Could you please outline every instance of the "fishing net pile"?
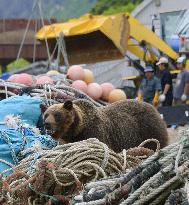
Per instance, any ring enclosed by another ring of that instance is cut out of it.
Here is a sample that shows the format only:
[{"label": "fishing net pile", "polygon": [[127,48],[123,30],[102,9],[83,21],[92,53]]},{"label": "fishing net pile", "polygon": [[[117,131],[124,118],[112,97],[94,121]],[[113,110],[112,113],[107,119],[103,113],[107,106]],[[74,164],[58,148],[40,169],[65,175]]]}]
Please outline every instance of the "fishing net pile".
[{"label": "fishing net pile", "polygon": [[[94,205],[109,204],[115,205],[118,204],[125,205],[152,204],[150,205],[162,204],[169,205],[174,204],[189,205],[189,184],[188,180],[189,174],[189,131],[187,128],[179,129],[178,138],[177,142],[159,150],[159,143],[155,153],[151,150],[144,148],[145,142],[138,147],[124,150],[120,153],[116,153],[109,149],[107,146],[96,139],[91,139],[79,142],[56,146],[56,144],[47,136],[35,133],[32,128],[38,125],[41,116],[39,105],[45,102],[48,106],[56,103],[63,102],[68,99],[87,99],[97,106],[102,106],[107,103],[100,101],[95,101],[86,94],[70,86],[72,81],[66,79],[62,79],[53,85],[47,84],[40,86],[27,86],[22,84],[0,81],[0,112],[5,114],[0,116],[1,122],[8,112],[4,112],[5,108],[14,114],[19,114],[19,110],[24,110],[23,118],[29,125],[24,127],[22,123],[15,123],[15,118],[10,122],[11,117],[8,122],[12,127],[2,127],[0,122],[0,134],[4,144],[9,148],[12,162],[7,164],[1,157],[0,164],[4,163],[10,168],[1,172],[0,189],[0,204],[5,205],[10,205],[14,204],[23,205],[27,204],[31,205],[56,204]],[[15,106],[8,106],[10,100]],[[12,136],[16,136],[15,141],[13,140]]]},{"label": "fishing net pile", "polygon": [[189,204],[189,198],[188,194],[189,188],[189,130],[182,129],[179,134],[181,138],[177,143],[172,144],[157,152],[146,160],[140,165],[136,168],[126,174],[119,175],[86,184],[82,193],[74,198],[73,204],[78,205],[95,205],[108,204],[114,205],[118,204],[123,205],[143,205],[147,204],[154,205],[163,205],[161,204],[170,205],[185,205]]},{"label": "fishing net pile", "polygon": [[121,173],[125,173],[132,168],[137,167],[144,159],[153,154],[153,151],[142,147],[138,147],[127,150],[123,150],[123,152],[118,154],[109,149],[106,145],[96,139],[91,138],[91,139],[79,142],[56,146],[56,147],[50,150],[44,150],[38,151],[24,159],[15,167],[13,173],[7,177],[2,177],[0,185],[0,200],[1,204],[17,204],[21,205],[28,204],[51,204],[55,203],[64,204],[70,204],[72,197],[83,191],[83,186],[88,182],[94,181]]},{"label": "fishing net pile", "polygon": [[86,94],[81,91],[74,88],[70,86],[70,80],[66,79],[62,79],[60,84],[53,85],[47,84],[41,86],[33,87],[29,87],[25,85],[21,84],[13,83],[4,81],[0,81],[0,99],[4,99],[13,96],[20,95],[18,96],[26,95],[39,98],[45,101],[47,105],[50,105],[55,103],[59,103],[63,102],[68,99],[72,100],[77,99],[86,99],[90,101],[96,106],[100,106],[105,103],[101,101],[100,102],[100,103],[94,100]]}]

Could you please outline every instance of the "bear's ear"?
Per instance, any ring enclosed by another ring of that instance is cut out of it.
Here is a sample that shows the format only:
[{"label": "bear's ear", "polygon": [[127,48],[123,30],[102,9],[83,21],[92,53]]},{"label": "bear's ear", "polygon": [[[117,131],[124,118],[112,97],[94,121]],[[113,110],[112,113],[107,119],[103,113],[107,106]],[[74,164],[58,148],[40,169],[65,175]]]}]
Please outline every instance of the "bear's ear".
[{"label": "bear's ear", "polygon": [[48,107],[46,105],[42,104],[40,104],[40,108],[42,113],[44,113],[47,109]]},{"label": "bear's ear", "polygon": [[73,108],[73,104],[71,100],[68,100],[64,102],[63,107],[64,108],[68,110],[71,110]]}]

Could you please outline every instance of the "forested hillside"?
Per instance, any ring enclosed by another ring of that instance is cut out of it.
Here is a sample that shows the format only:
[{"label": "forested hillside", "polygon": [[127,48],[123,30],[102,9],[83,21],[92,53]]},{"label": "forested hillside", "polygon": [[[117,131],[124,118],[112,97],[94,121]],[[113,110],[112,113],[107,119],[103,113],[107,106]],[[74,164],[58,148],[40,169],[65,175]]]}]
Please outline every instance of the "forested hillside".
[{"label": "forested hillside", "polygon": [[135,9],[138,4],[142,2],[142,0],[98,0],[94,6],[91,10],[91,13],[96,14],[112,14],[122,12],[131,12]]}]

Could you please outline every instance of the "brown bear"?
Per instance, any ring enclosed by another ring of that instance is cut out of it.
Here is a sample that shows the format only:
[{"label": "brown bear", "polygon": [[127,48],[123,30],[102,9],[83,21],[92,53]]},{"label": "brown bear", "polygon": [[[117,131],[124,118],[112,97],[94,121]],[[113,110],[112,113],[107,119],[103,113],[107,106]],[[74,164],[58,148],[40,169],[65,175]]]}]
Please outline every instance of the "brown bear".
[{"label": "brown bear", "polygon": [[[137,146],[145,140],[152,138],[159,140],[161,147],[167,146],[168,133],[164,122],[154,107],[146,103],[139,103],[133,100],[127,100],[119,101],[109,105],[100,107],[96,107],[89,101],[82,99],[72,101],[67,101],[62,104],[55,104],[50,106],[45,112],[43,108],[45,126],[53,138],[57,140],[62,140],[69,143],[84,140],[90,138],[96,138],[106,144],[112,149],[117,152],[133,147]],[[153,143],[146,147],[154,149],[156,147]]]}]

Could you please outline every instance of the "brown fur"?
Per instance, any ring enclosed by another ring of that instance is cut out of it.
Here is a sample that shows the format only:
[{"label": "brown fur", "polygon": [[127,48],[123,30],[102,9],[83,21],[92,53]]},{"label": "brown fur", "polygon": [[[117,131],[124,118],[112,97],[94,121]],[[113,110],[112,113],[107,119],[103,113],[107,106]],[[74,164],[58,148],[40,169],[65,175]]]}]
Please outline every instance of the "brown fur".
[{"label": "brown fur", "polygon": [[[150,104],[144,103],[140,104],[133,100],[127,100],[121,101],[102,107],[95,107],[93,104],[86,100],[77,100],[72,103],[71,102],[67,102],[63,104],[56,104],[51,106],[45,111],[44,115],[44,119],[45,123],[49,123],[53,131],[52,137],[56,139],[61,139],[67,142],[74,142],[90,138],[96,138],[105,143],[112,149],[117,152],[118,152],[125,148],[126,149],[137,146],[145,140],[150,138],[154,138],[159,140],[162,148],[167,145],[167,138],[168,136],[166,126],[159,114]],[[155,149],[154,144],[151,144],[147,147]],[[59,119],[57,119],[57,112],[59,116]]]}]

